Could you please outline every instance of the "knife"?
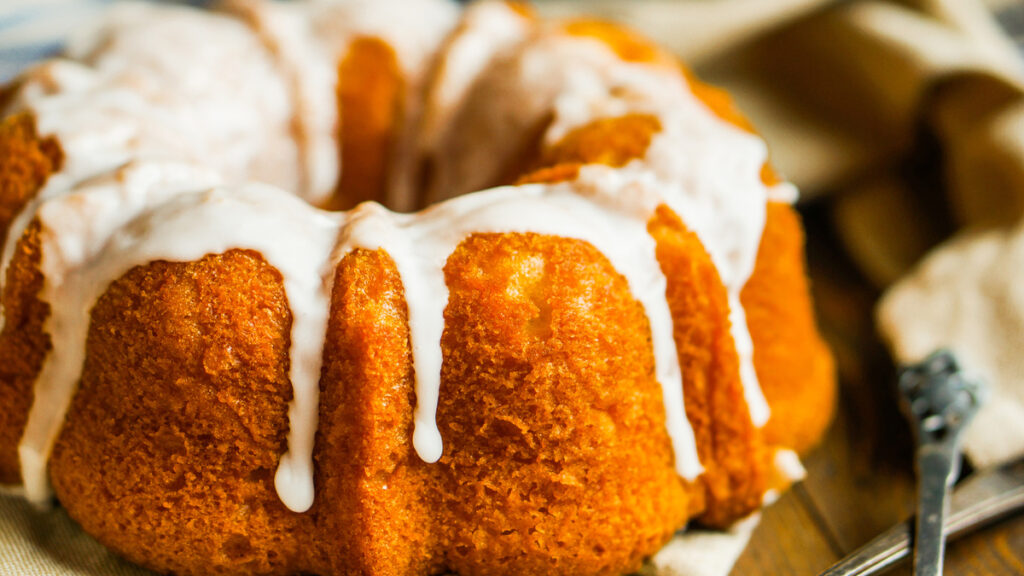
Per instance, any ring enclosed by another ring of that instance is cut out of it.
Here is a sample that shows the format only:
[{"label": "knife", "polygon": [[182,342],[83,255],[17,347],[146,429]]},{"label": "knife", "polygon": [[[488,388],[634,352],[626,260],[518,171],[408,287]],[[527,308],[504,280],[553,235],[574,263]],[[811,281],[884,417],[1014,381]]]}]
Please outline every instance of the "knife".
[{"label": "knife", "polygon": [[[985,470],[976,472],[957,486],[953,493],[949,514],[945,517],[944,527],[948,538],[954,539],[1020,511],[1024,509],[1024,460]],[[818,576],[863,576],[877,574],[909,556],[913,544],[914,518],[910,519],[891,528],[829,569]]]}]

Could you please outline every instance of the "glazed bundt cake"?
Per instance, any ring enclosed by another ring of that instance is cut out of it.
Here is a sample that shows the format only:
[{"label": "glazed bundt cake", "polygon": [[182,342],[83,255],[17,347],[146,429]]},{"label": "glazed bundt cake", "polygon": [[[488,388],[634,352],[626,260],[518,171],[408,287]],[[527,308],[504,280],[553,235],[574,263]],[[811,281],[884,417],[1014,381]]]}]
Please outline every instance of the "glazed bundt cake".
[{"label": "glazed bundt cake", "polygon": [[793,459],[820,438],[834,403],[832,364],[815,328],[803,265],[801,224],[790,204],[796,193],[767,167],[765,146],[722,93],[692,78],[674,58],[629,32],[597,21],[541,22],[519,3],[483,2],[461,11],[445,0],[273,2],[230,0],[214,11],[155,5],[117,5],[96,29],[71,41],[65,57],[38,64],[0,94],[0,222],[2,301],[0,344],[0,483],[19,485],[35,503],[57,499],[88,533],[127,559],[161,572],[181,574],[618,574],[634,569],[690,521],[722,528],[758,509],[767,495],[793,481]]}]

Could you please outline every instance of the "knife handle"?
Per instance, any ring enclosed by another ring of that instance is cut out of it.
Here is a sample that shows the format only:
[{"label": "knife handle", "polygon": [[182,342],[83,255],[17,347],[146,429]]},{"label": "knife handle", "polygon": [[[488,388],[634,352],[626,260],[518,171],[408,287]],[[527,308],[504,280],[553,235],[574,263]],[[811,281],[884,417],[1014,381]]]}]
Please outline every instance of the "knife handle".
[{"label": "knife handle", "polygon": [[[953,492],[949,515],[945,519],[944,525],[948,538],[954,539],[1016,512],[1024,509],[1024,460],[978,472],[961,483]],[[914,518],[911,518],[891,528],[818,576],[865,576],[878,573],[908,556],[912,547]]]}]

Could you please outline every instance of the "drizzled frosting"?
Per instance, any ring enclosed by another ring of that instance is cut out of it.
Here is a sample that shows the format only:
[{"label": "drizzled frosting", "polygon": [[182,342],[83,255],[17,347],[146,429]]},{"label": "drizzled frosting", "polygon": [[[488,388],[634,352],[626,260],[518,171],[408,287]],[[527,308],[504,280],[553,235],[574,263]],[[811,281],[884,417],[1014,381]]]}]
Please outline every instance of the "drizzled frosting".
[{"label": "drizzled frosting", "polygon": [[[422,91],[439,47],[460,16],[455,2],[435,0],[347,0],[342,2],[314,1],[299,5],[311,22],[313,33],[338,60],[343,57],[349,44],[358,37],[371,37],[383,39],[393,51],[402,82],[396,133],[388,161],[385,196],[388,205],[399,211],[410,211],[416,207],[415,140],[422,109]],[[340,122],[345,124],[344,110]],[[346,78],[335,78],[340,83]]]},{"label": "drizzled frosting", "polygon": [[295,192],[313,205],[325,205],[336,187],[341,169],[337,148],[338,112],[334,91],[337,81],[337,61],[335,55],[327,49],[314,33],[312,20],[309,8],[298,2],[262,2],[258,0],[230,0],[223,3],[221,8],[246,20],[260,38],[286,82],[294,109],[293,132],[302,163],[301,186]]},{"label": "drizzled frosting", "polygon": [[153,6],[129,3],[115,5],[99,28],[71,40],[67,59],[47,62],[23,75],[13,111],[28,109],[35,115],[39,132],[57,137],[65,153],[66,163],[62,173],[76,180],[105,172],[135,158],[178,159],[211,168],[231,182],[257,180],[302,193],[299,152],[292,134],[293,111],[288,88],[273,60],[249,27],[235,18],[177,6]]},{"label": "drizzled frosting", "polygon": [[[719,120],[692,95],[682,76],[654,65],[625,64],[600,42],[550,33],[530,44],[515,58],[516,77],[500,79],[522,92],[541,86],[513,128],[521,129],[544,109],[554,114],[544,138],[549,144],[590,121],[634,113],[655,114],[663,126],[643,156],[620,168],[586,165],[573,182],[498,188],[455,198],[416,214],[397,214],[370,202],[347,213],[326,213],[273,186],[242,182],[261,179],[317,200],[337,168],[336,142],[319,122],[332,123],[322,77],[304,79],[294,71],[307,52],[328,51],[312,64],[324,74],[339,50],[303,37],[318,3],[271,8],[291,15],[283,19],[262,18],[260,4],[234,2],[258,33],[229,18],[178,9],[169,9],[166,34],[194,20],[235,41],[192,57],[151,53],[141,60],[153,66],[139,71],[128,53],[146,34],[121,32],[122,23],[109,25],[123,45],[109,54],[95,41],[82,41],[76,53],[85,64],[55,60],[29,74],[15,106],[35,113],[41,133],[57,136],[69,160],[12,225],[0,265],[0,281],[6,277],[16,242],[33,218],[40,220],[44,282],[41,300],[56,303],[45,327],[54,342],[37,383],[34,403],[19,451],[28,496],[37,502],[47,497],[46,463],[74,391],[84,359],[90,310],[107,286],[132,268],[155,260],[188,261],[235,248],[255,249],[281,273],[292,314],[290,378],[295,395],[289,410],[288,451],[282,456],[275,483],[283,502],[294,511],[306,511],[314,500],[312,452],[317,423],[319,380],[334,268],[353,248],[384,249],[396,264],[406,294],[416,383],[413,446],[422,459],[433,463],[443,454],[443,441],[435,420],[443,358],[440,344],[448,295],[442,268],[462,239],[475,232],[531,232],[584,240],[596,247],[625,278],[650,321],[652,346],[678,473],[689,480],[703,472],[682,397],[682,381],[663,275],[646,224],[660,205],[670,206],[699,237],[716,266],[729,295],[730,317],[746,398],[754,423],[763,424],[769,416],[752,363],[753,347],[738,296],[753,269],[765,217],[765,202],[789,191],[767,191],[759,176],[766,154],[763,142]],[[242,48],[260,54],[232,70],[244,93],[226,91],[211,70],[193,73],[194,63],[227,58]],[[402,62],[425,66],[429,58],[410,39],[395,46]],[[443,9],[432,25],[434,46],[452,23]],[[213,123],[208,134],[178,119],[194,116]],[[367,32],[388,26],[386,19],[365,16]],[[188,86],[181,95],[164,95],[162,89],[181,83]],[[470,76],[487,73],[472,58]],[[337,36],[350,38],[358,21]],[[505,40],[514,43],[520,36],[513,30]]]},{"label": "drizzled frosting", "polygon": [[[35,66],[20,77],[13,100],[4,113],[32,112],[39,133],[58,139],[65,158],[60,172],[51,176],[38,200],[63,194],[74,184],[106,173],[134,159],[169,159],[208,167],[227,181],[257,180],[298,191],[297,150],[290,136],[291,116],[287,90],[255,35],[238,20],[177,6],[124,3],[113,7],[95,30],[87,30],[69,43],[68,59],[54,59]],[[4,245],[2,283],[17,240],[31,221],[38,204],[32,203],[12,222]],[[0,308],[0,328],[3,324],[3,312]]]},{"label": "drizzled frosting", "polygon": [[523,42],[531,32],[530,22],[507,3],[499,0],[485,0],[471,5],[467,8],[458,27],[452,34],[438,63],[438,72],[433,79],[427,95],[427,110],[419,131],[419,147],[423,150],[430,150],[436,147],[443,131],[451,125],[454,116],[474,84],[489,64],[503,52]]},{"label": "drizzled frosting", "polygon": [[454,199],[416,214],[398,214],[369,202],[348,213],[323,212],[278,189],[256,183],[233,188],[217,186],[214,175],[183,165],[144,161],[131,164],[104,178],[74,186],[64,194],[42,196],[34,208],[41,227],[42,270],[46,279],[40,299],[63,304],[53,309],[46,325],[54,346],[44,363],[20,453],[28,495],[35,500],[46,498],[45,465],[71,399],[84,359],[90,309],[109,284],[131,269],[154,260],[189,261],[235,248],[256,249],[281,272],[293,317],[290,379],[294,390],[287,453],[282,457],[275,483],[284,503],[295,511],[307,510],[313,501],[312,456],[318,409],[318,385],[326,328],[332,270],[354,248],[385,249],[397,266],[406,293],[416,384],[414,448],[425,461],[436,461],[444,450],[434,417],[438,401],[442,356],[440,344],[448,295],[442,267],[461,240],[476,232],[531,232],[587,240],[603,253],[624,277],[650,319],[658,382],[662,384],[668,426],[680,475],[693,479],[701,472],[693,436],[684,412],[680,373],[665,294],[666,282],[655,257],[655,242],[646,232],[646,222],[662,200],[655,187],[641,179],[626,186],[599,175],[570,183],[500,188]]},{"label": "drizzled frosting", "polygon": [[337,143],[338,126],[346,121],[338,114],[335,90],[338,83],[338,62],[344,58],[352,41],[358,37],[376,37],[385,40],[395,53],[397,65],[405,83],[399,128],[405,132],[396,139],[389,176],[388,203],[402,210],[412,210],[411,173],[413,131],[420,111],[419,94],[437,48],[456,21],[458,13],[454,3],[435,0],[374,0],[267,2],[263,0],[230,0],[221,7],[228,12],[240,15],[251,24],[275,60],[291,88],[295,109],[294,126],[296,141],[303,154],[306,185],[300,195],[313,204],[324,205],[334,191],[340,171]]},{"label": "drizzled frosting", "polygon": [[[643,113],[658,118],[662,130],[655,135],[644,156],[615,171],[586,167],[579,178],[598,173],[618,180],[621,187],[636,179],[651,178],[666,202],[698,236],[717,267],[729,296],[730,326],[737,350],[746,401],[755,425],[764,425],[770,414],[753,366],[753,346],[739,296],[754,266],[764,224],[768,197],[785,198],[795,191],[790,184],[777,186],[770,193],[759,176],[768,153],[762,140],[719,119],[690,90],[683,75],[661,63],[623,63],[609,47],[597,39],[569,36],[556,28],[542,33],[496,64],[498,72],[483,77],[467,97],[469,107],[479,106],[480,110],[455,119],[449,130],[456,134],[479,130],[474,139],[493,142],[493,146],[478,148],[439,165],[441,197],[457,196],[465,191],[462,183],[490,182],[509,160],[501,156],[520,152],[502,143],[528,132],[548,115],[552,118],[542,137],[546,145],[554,145],[573,130],[596,120]],[[452,148],[464,147],[463,141],[455,139]]]}]

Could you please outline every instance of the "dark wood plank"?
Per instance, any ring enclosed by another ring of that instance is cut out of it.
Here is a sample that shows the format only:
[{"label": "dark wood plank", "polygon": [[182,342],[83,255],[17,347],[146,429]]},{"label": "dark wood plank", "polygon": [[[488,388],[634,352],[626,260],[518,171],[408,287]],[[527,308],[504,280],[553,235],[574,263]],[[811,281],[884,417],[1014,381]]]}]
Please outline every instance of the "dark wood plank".
[{"label": "dark wood plank", "polygon": [[756,575],[799,576],[817,573],[834,563],[839,557],[796,491],[790,490],[772,506],[764,510],[761,522],[755,531],[750,543],[732,571],[732,575]]},{"label": "dark wood plank", "polygon": [[949,545],[946,562],[946,573],[958,575],[1001,576],[1024,575],[1024,518],[1018,517],[973,534]]},{"label": "dark wood plank", "polygon": [[818,517],[838,549],[843,555],[847,554],[912,513],[914,493],[913,478],[911,470],[880,461],[867,451],[859,448],[860,440],[853,439],[858,427],[845,416],[841,416],[831,430],[825,444],[804,460],[809,475],[800,488],[807,495],[808,505]]}]

